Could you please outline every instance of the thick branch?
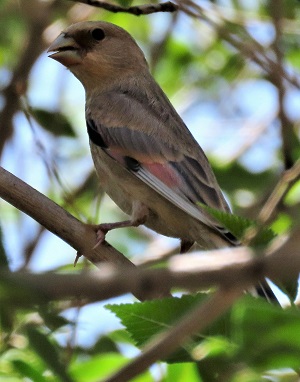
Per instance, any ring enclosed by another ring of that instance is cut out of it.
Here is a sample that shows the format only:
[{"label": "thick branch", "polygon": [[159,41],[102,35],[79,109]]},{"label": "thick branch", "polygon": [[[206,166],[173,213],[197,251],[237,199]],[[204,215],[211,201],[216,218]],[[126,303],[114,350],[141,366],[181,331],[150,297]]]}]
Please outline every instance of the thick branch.
[{"label": "thick branch", "polygon": [[105,243],[100,250],[92,250],[96,239],[95,233],[91,227],[82,223],[55,203],[33,188],[4,169],[0,167],[0,196],[5,200],[37,221],[51,232],[58,236],[81,254],[87,257],[91,262],[96,263],[106,261],[121,265],[130,266],[130,261],[120,253]]},{"label": "thick branch", "polygon": [[[135,267],[133,263],[122,254],[105,242],[94,250],[93,247],[96,241],[96,235],[92,227],[81,222],[69,213],[55,203],[39,192],[1,167],[0,168],[0,197],[28,215],[38,222],[51,232],[58,236],[76,250],[79,254],[84,256],[96,265],[100,262],[108,262],[126,269]],[[150,296],[145,294],[138,296],[139,299],[149,298]]]},{"label": "thick branch", "polygon": [[100,271],[86,272],[79,274],[65,275],[49,273],[43,274],[32,274],[21,272],[0,272],[1,278],[9,280],[17,285],[23,285],[38,291],[47,296],[48,299],[64,299],[72,297],[82,297],[88,301],[103,300],[132,291],[135,295],[145,293],[158,295],[173,288],[178,288],[190,291],[196,291],[217,286],[223,289],[248,288],[257,284],[266,277],[278,282],[282,282],[295,280],[300,272],[300,228],[292,233],[287,240],[275,245],[264,256],[260,256],[248,247],[230,248],[201,252],[197,252],[183,256],[179,255],[171,257],[166,268],[152,269],[145,269],[141,267],[127,267],[105,264],[101,265]]},{"label": "thick branch", "polygon": [[162,282],[167,288],[172,285],[185,286],[191,289],[196,289],[201,285],[221,285],[220,289],[203,304],[196,306],[193,310],[188,312],[170,329],[157,336],[146,345],[142,354],[105,381],[107,382],[128,381],[148,368],[151,364],[160,359],[164,359],[180,346],[193,334],[204,329],[223,313],[240,297],[244,290],[251,284],[265,276],[288,280],[299,275],[300,261],[299,250],[300,230],[293,233],[286,242],[271,250],[269,255],[260,258],[254,257],[252,251],[247,248],[232,248],[201,253],[197,255],[177,256],[170,262],[169,269],[160,269],[146,270],[140,269],[110,270],[82,275],[37,275],[2,273],[1,276],[16,282],[16,277],[26,285],[45,293],[47,297],[66,297],[70,296],[87,297],[89,301],[94,299],[111,297],[117,293],[124,292],[135,287],[141,287],[152,290],[152,285]]}]

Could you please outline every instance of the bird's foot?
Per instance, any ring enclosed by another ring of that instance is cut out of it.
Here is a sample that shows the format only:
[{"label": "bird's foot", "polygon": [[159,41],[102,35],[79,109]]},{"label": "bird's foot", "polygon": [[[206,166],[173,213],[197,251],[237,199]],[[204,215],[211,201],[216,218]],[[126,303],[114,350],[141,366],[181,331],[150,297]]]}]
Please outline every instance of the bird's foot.
[{"label": "bird's foot", "polygon": [[131,220],[127,220],[127,221],[112,223],[105,223],[97,225],[93,225],[93,227],[96,233],[96,243],[93,249],[97,248],[100,245],[105,241],[106,234],[110,231],[117,228],[129,227],[134,226],[133,222]]},{"label": "bird's foot", "polygon": [[145,223],[148,217],[149,213],[148,207],[147,207],[139,201],[135,201],[132,206],[132,212],[131,219],[126,221],[111,223],[105,223],[97,225],[92,226],[96,232],[96,236],[97,240],[95,245],[93,249],[97,248],[100,244],[104,242],[106,234],[110,231],[117,228],[132,227],[137,227],[140,225]]}]

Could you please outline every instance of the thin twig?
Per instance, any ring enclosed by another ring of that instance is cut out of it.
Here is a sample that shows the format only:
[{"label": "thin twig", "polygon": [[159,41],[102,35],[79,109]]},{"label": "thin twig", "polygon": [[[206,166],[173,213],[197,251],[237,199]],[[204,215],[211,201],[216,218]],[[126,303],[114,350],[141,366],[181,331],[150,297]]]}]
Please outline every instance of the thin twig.
[{"label": "thin twig", "polygon": [[270,223],[270,220],[275,210],[278,205],[282,200],[290,188],[294,183],[300,176],[300,159],[293,166],[293,167],[283,172],[283,173],[272,192],[258,214],[257,221],[258,224],[255,226],[251,226],[246,232],[242,241],[244,245],[249,245],[259,232],[266,224]]},{"label": "thin twig", "polygon": [[233,24],[233,20],[227,20],[224,15],[218,11],[218,8],[212,6],[211,8],[207,9],[192,0],[176,0],[177,3],[180,10],[192,17],[200,19],[208,23],[219,35],[223,39],[229,43],[234,47],[245,57],[250,59],[261,67],[264,71],[270,75],[276,71],[290,83],[298,89],[300,88],[300,83],[299,76],[284,70],[278,63],[268,56],[264,47],[259,42],[252,38],[246,29],[241,27],[242,37],[239,37],[237,33],[232,33],[229,24]]},{"label": "thin twig", "polygon": [[300,177],[300,159],[293,166],[293,167],[283,172],[283,173],[273,191],[259,213],[258,220],[262,225],[268,222],[271,216],[282,199],[286,194],[291,185]]},{"label": "thin twig", "polygon": [[116,13],[122,12],[127,13],[138,16],[142,15],[146,15],[161,12],[174,12],[178,10],[178,6],[170,1],[164,3],[144,5],[127,7],[123,7],[119,5],[109,3],[98,0],[69,0],[72,1],[81,3],[95,7],[101,8],[111,12]]}]

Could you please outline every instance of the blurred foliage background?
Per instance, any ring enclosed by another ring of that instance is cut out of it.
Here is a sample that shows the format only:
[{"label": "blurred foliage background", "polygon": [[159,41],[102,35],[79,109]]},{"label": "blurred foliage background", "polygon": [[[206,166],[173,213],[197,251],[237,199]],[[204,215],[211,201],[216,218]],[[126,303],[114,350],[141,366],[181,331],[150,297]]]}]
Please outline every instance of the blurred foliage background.
[{"label": "blurred foliage background", "polygon": [[[181,8],[178,12],[136,16],[125,13],[114,13],[70,0],[0,0],[0,151],[1,165],[55,201],[84,222],[104,222],[120,220],[124,217],[119,210],[100,190],[90,156],[84,118],[84,92],[78,81],[62,66],[47,58],[46,49],[59,33],[69,24],[84,20],[106,20],[121,26],[133,35],[145,53],[152,72],[208,156],[221,186],[235,214],[255,219],[284,171],[290,169],[299,157],[300,83],[299,69],[300,65],[300,3],[295,0],[252,0],[176,1]],[[104,309],[102,303],[85,306],[79,301],[51,302],[44,308],[10,306],[6,295],[6,305],[1,304],[0,379],[4,381],[97,381],[137,352],[132,340],[111,313]],[[275,357],[284,359],[275,352],[271,362],[262,365],[256,357],[243,358],[249,349],[258,347],[259,337],[240,344],[240,358],[234,358],[231,339],[219,331],[227,341],[214,344],[200,362],[156,366],[137,380],[142,381],[297,381],[300,365],[296,360],[276,363]],[[37,271],[78,272],[92,266],[82,259],[73,270],[74,251],[21,212],[0,199],[0,260],[2,269]],[[145,263],[158,256],[177,251],[178,241],[161,237],[143,228],[118,230],[108,234],[107,240],[136,263]],[[279,236],[299,227],[300,182],[296,180],[272,215],[272,228]],[[228,366],[226,359],[232,365],[226,373],[215,368],[215,361]],[[118,5],[125,6],[142,4],[120,0]],[[126,296],[113,302],[131,302],[133,297]],[[0,293],[9,295],[11,289],[2,286]],[[289,332],[286,324],[285,334],[292,338],[296,331]],[[272,318],[272,308],[263,307]],[[271,352],[266,343],[262,353]],[[287,354],[293,350],[286,344]],[[297,308],[291,313],[298,315]],[[244,329],[251,331],[251,325]]]}]

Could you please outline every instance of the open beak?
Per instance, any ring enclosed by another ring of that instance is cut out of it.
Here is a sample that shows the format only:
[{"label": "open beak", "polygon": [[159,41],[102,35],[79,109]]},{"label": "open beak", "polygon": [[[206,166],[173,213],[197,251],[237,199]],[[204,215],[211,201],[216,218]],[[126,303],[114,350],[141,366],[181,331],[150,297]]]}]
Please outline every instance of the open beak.
[{"label": "open beak", "polygon": [[47,52],[55,52],[48,56],[66,66],[67,67],[74,65],[79,64],[83,61],[80,54],[80,47],[77,43],[72,37],[68,37],[61,33],[54,41],[50,46]]}]

